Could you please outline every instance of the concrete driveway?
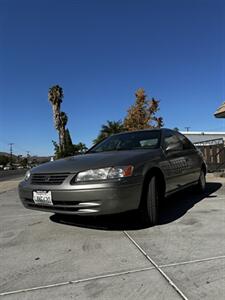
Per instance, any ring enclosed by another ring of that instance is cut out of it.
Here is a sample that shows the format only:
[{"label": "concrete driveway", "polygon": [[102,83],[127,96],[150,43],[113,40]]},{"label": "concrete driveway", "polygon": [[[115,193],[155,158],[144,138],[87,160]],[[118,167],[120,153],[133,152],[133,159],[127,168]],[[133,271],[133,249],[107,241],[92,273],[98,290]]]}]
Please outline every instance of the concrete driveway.
[{"label": "concrete driveway", "polygon": [[202,196],[195,195],[191,190],[180,193],[168,201],[162,213],[160,225],[154,227],[146,228],[136,213],[129,213],[115,216],[92,218],[68,218],[58,219],[54,215],[25,209],[20,202],[16,190],[17,181],[5,181],[0,184],[0,298],[7,299],[127,299],[224,299],[225,291],[225,192],[224,179],[211,177],[208,180],[206,195]]}]

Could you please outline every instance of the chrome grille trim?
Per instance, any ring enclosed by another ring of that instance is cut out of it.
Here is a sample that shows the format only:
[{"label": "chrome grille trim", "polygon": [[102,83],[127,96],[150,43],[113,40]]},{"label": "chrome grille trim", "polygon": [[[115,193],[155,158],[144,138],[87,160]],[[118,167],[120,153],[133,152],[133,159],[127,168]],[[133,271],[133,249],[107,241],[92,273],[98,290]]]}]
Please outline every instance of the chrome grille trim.
[{"label": "chrome grille trim", "polygon": [[38,185],[58,185],[62,184],[67,177],[68,177],[69,173],[44,173],[39,173],[35,174],[31,174],[31,184]]}]

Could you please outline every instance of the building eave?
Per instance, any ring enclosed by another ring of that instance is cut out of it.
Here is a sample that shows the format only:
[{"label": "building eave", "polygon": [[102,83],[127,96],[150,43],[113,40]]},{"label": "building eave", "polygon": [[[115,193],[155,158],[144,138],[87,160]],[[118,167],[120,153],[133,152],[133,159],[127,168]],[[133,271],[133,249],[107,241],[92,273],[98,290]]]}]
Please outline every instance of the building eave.
[{"label": "building eave", "polygon": [[216,111],[214,114],[215,117],[218,118],[225,118],[225,101]]},{"label": "building eave", "polygon": [[189,135],[225,135],[225,132],[219,131],[215,132],[214,130],[214,132],[206,131],[181,131],[182,134]]}]

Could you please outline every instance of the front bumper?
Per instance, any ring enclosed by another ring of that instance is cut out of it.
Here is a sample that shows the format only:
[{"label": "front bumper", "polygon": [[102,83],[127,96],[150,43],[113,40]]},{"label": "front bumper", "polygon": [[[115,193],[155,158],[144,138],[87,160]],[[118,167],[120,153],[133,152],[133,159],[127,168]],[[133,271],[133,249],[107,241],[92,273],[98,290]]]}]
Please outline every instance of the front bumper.
[{"label": "front bumper", "polygon": [[[118,213],[136,209],[139,207],[141,196],[143,180],[142,177],[131,177],[124,180],[113,180],[110,182],[100,182],[70,185],[69,183],[55,186],[33,185],[24,181],[19,184],[19,195],[22,202],[26,208],[63,214],[82,215],[102,215]],[[53,205],[38,205],[33,202],[33,191],[39,190],[51,191],[52,197]]]}]

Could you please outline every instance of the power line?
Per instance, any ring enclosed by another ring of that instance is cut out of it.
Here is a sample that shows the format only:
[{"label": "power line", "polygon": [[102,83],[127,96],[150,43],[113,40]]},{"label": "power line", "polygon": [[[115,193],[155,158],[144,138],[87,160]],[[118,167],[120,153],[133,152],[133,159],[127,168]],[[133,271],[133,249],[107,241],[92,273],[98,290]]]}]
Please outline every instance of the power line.
[{"label": "power line", "polygon": [[10,164],[12,167],[12,159],[13,151],[13,147],[11,147],[15,144],[13,143],[9,143],[10,147]]},{"label": "power line", "polygon": [[[0,136],[0,144],[4,145],[0,147],[6,149],[6,145],[7,146],[11,144],[10,141],[5,139]],[[22,153],[21,152],[25,153],[27,152],[26,149],[22,147],[16,143],[16,146],[14,149],[14,152],[18,152]],[[29,154],[32,155],[32,153],[33,152],[29,151]],[[14,144],[15,146],[15,143],[13,143]],[[21,151],[18,151],[19,150]]]}]

